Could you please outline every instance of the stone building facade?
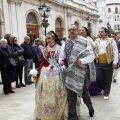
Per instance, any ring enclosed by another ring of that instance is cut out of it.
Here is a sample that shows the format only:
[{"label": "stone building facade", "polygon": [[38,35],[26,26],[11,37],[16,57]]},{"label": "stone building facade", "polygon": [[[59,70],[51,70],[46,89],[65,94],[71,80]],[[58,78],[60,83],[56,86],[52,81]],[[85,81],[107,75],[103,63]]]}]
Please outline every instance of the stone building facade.
[{"label": "stone building facade", "polygon": [[97,30],[98,30],[97,26],[98,18],[98,11],[96,7],[86,2],[79,0],[0,0],[0,38],[4,38],[3,37],[5,33],[9,33],[17,37],[19,41],[19,43],[23,42],[24,36],[29,35],[31,38],[31,42],[33,42],[36,37],[40,37],[43,38],[45,33],[44,32],[44,28],[40,27],[40,24],[43,18],[42,19],[39,13],[38,8],[38,7],[44,3],[48,6],[50,7],[50,15],[48,19],[50,25],[47,29],[47,31],[53,30],[62,37],[63,36],[68,36],[68,32],[67,30],[69,25],[72,24],[76,24],[78,28],[78,29],[82,26],[86,26],[87,28],[87,22],[89,22],[85,19],[89,16],[91,19],[92,34],[95,35],[93,36],[97,35]]},{"label": "stone building facade", "polygon": [[98,20],[98,28],[100,28],[102,26],[109,28],[110,28],[110,31],[114,31],[116,33],[120,36],[120,0],[93,0],[95,3],[98,9],[98,15],[100,16]]},{"label": "stone building facade", "polygon": [[120,0],[109,0],[111,1],[107,0],[106,1],[106,9],[107,19],[107,23],[108,21],[111,27],[114,31],[116,33],[120,36]]}]

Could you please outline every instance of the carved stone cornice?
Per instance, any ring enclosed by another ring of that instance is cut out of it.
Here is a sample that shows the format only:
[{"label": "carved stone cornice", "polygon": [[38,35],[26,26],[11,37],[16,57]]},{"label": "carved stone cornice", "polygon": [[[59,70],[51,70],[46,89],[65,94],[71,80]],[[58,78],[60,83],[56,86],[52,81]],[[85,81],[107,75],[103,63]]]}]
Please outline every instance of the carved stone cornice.
[{"label": "carved stone cornice", "polygon": [[12,4],[16,3],[17,5],[21,6],[21,5],[23,1],[24,0],[7,0],[8,2],[8,3]]}]

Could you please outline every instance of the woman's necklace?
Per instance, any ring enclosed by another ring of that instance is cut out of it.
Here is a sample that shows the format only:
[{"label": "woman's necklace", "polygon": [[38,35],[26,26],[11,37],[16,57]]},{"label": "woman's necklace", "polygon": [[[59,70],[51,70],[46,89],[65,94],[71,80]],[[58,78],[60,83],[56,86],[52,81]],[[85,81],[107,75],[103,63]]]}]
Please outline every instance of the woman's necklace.
[{"label": "woman's necklace", "polygon": [[55,44],[51,46],[49,46],[49,48],[53,48],[56,44]]},{"label": "woman's necklace", "polygon": [[48,50],[50,54],[50,57],[53,58],[54,58],[54,57],[56,46],[55,45],[57,44],[55,44],[51,46],[47,46],[49,47]]}]

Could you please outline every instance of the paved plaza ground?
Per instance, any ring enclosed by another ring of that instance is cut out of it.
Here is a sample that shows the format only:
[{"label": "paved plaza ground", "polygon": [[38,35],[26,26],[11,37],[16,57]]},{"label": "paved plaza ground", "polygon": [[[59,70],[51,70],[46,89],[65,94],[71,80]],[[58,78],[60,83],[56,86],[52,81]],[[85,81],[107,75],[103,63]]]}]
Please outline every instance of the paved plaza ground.
[{"label": "paved plaza ground", "polygon": [[[0,120],[35,120],[33,116],[34,106],[34,99],[35,91],[34,84],[30,85],[26,85],[28,86],[24,88],[18,88],[16,89],[14,94],[4,95],[2,91],[2,85],[0,85]],[[112,83],[112,85],[110,97],[108,100],[104,100],[102,94],[95,96],[92,97],[91,96],[95,111],[95,116],[92,118],[89,117],[88,110],[85,104],[81,104],[81,116],[80,120],[120,120],[120,71],[119,69],[118,80],[117,78],[117,83]]]}]

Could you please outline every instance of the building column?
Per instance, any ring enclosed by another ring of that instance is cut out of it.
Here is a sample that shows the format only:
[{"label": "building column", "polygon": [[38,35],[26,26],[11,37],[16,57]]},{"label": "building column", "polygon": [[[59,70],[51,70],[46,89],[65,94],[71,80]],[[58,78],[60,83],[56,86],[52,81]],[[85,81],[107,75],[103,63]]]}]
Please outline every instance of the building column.
[{"label": "building column", "polygon": [[68,12],[67,13],[67,25],[66,30],[67,28],[67,34],[66,34],[68,38],[68,26],[72,25],[71,24],[71,20],[72,14]]},{"label": "building column", "polygon": [[20,33],[19,28],[21,25],[21,17],[22,19],[20,9],[22,2],[22,0],[15,0],[17,1],[13,0],[8,0],[9,5],[8,3],[8,8],[10,23],[10,27],[9,25],[10,29],[10,32],[12,35],[17,37],[19,41],[19,35]]},{"label": "building column", "polygon": [[0,39],[3,38],[5,33],[4,32],[4,22],[2,21],[0,21]]},{"label": "building column", "polygon": [[64,12],[64,36],[68,37],[68,29],[67,31],[68,27],[68,22],[67,11],[65,7]]}]

